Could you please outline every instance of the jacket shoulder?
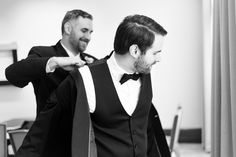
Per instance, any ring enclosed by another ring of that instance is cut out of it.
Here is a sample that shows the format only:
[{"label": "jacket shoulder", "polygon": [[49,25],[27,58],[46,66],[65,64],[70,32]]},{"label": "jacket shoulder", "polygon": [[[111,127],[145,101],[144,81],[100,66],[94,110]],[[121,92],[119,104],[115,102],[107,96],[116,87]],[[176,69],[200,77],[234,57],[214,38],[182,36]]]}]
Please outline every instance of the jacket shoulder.
[{"label": "jacket shoulder", "polygon": [[88,64],[88,67],[91,68],[95,66],[96,66],[106,63],[107,59],[108,58],[103,58],[98,60],[97,60],[90,64]]},{"label": "jacket shoulder", "polygon": [[42,56],[46,56],[44,57],[49,56],[55,55],[56,52],[54,51],[56,51],[54,47],[55,46],[35,46],[31,48],[29,54],[29,55],[32,54],[36,54]]}]

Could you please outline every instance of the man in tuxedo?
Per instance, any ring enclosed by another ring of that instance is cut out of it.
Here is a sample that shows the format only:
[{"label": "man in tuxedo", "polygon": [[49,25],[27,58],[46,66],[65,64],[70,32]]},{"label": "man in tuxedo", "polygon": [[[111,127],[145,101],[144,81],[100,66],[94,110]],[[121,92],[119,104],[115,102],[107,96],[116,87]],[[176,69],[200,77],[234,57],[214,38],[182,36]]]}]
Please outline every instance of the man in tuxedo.
[{"label": "man in tuxedo", "polygon": [[160,61],[163,41],[167,31],[153,19],[143,15],[132,15],[125,18],[120,24],[116,32],[114,43],[114,51],[110,56],[78,69],[73,70],[51,96],[42,112],[37,116],[36,120],[25,138],[22,145],[16,154],[16,157],[50,157],[54,156],[61,157],[146,157],[170,157],[170,152],[165,137],[158,114],[152,103],[152,92],[150,72],[152,67],[155,63]]},{"label": "man in tuxedo", "polygon": [[91,34],[93,31],[92,15],[82,10],[72,10],[67,12],[62,22],[61,28],[62,32],[62,39],[58,41],[56,45],[50,46],[38,46],[34,47],[30,50],[27,58],[17,62],[13,64],[6,68],[5,73],[7,78],[9,82],[18,87],[24,87],[30,82],[32,82],[34,88],[34,92],[36,97],[37,109],[37,114],[45,107],[46,101],[50,95],[66,77],[70,71],[77,67],[81,67],[85,64],[92,63],[96,58],[88,54],[84,53],[89,42],[91,38]]}]

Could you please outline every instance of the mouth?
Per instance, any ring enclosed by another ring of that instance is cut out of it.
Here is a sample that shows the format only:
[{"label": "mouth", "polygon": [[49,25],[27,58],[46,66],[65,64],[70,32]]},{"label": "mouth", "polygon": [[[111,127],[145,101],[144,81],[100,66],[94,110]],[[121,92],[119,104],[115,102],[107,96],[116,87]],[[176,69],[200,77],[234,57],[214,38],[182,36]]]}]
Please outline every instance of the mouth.
[{"label": "mouth", "polygon": [[89,42],[80,40],[81,43],[87,45],[88,43]]},{"label": "mouth", "polygon": [[80,39],[80,42],[87,44],[89,43],[89,40],[85,39]]},{"label": "mouth", "polygon": [[156,61],[151,65],[154,65],[158,62],[160,61]]}]

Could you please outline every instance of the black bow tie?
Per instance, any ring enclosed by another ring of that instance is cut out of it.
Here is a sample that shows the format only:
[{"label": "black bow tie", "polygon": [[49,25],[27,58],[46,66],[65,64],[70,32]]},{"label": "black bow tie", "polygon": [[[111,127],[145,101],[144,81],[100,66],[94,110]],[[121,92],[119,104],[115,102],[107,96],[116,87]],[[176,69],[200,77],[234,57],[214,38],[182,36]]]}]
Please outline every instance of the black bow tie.
[{"label": "black bow tie", "polygon": [[141,74],[135,74],[137,73],[131,74],[125,74],[127,73],[123,74],[123,75],[120,80],[121,85],[122,84],[129,80],[129,79],[138,80],[141,76]]}]

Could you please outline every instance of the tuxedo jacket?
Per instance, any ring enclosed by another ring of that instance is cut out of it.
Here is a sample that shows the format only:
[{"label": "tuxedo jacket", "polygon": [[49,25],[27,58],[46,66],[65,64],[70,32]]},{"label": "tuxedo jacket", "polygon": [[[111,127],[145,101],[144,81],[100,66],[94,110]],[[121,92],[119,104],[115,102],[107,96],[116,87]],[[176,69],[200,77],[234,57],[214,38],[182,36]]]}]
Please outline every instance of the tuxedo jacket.
[{"label": "tuxedo jacket", "polygon": [[[95,139],[93,132],[85,89],[82,77],[78,70],[75,70],[62,82],[54,94],[52,94],[46,106],[38,116],[24,140],[22,145],[16,154],[16,157],[50,157],[54,156],[61,157],[97,157]],[[147,154],[148,157],[170,157],[170,153],[169,148],[166,142],[164,131],[163,131],[159,117],[153,105],[152,105],[149,112],[148,119],[147,135],[148,139]],[[88,66],[95,66],[100,65],[100,61],[96,63]],[[101,64],[106,64],[104,59]]]},{"label": "tuxedo jacket", "polygon": [[[49,58],[54,56],[59,57],[64,57],[68,56],[68,55],[65,50],[62,46],[59,40],[56,45],[50,46],[40,46],[34,47],[30,50],[27,58],[17,62],[13,64],[6,68],[5,72],[6,78],[7,78],[9,82],[18,87],[24,87],[30,82],[32,82],[34,88],[34,92],[36,97],[37,109],[37,113],[39,113],[44,107],[46,103],[46,101],[49,97],[50,95],[66,77],[67,76],[69,72],[61,68],[57,68],[53,73],[46,73],[46,65]],[[81,53],[81,58],[83,61],[85,56],[91,57],[95,60],[97,60],[96,58],[90,55],[85,53]]]}]

